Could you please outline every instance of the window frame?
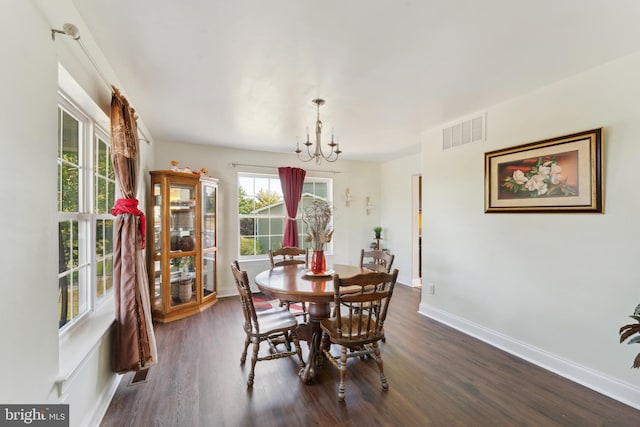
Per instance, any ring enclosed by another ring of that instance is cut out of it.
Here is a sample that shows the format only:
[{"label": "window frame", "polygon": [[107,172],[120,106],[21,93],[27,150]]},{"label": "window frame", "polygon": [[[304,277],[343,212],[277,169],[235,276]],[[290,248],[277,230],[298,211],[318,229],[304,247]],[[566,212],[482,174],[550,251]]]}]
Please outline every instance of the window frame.
[{"label": "window frame", "polygon": [[[112,220],[112,232],[115,218],[110,212],[96,213],[96,177],[97,171],[95,165],[96,146],[100,140],[106,143],[110,150],[110,141],[109,132],[98,122],[104,117],[96,117],[80,106],[81,100],[76,102],[59,87],[56,115],[59,124],[61,124],[61,111],[66,113],[78,122],[81,128],[79,132],[78,155],[78,212],[67,212],[57,211],[58,224],[64,221],[78,221],[78,256],[79,262],[76,271],[82,266],[81,274],[78,274],[78,281],[83,289],[78,288],[78,294],[83,300],[78,302],[78,314],[63,325],[58,326],[59,337],[63,337],[82,323],[106,303],[113,300],[114,291],[112,286],[98,297],[97,286],[97,274],[98,258],[96,252],[97,233],[96,228],[99,220]],[[114,201],[118,190],[118,186],[114,176],[113,183]],[[66,274],[74,274],[68,269],[62,273],[58,273],[58,287],[60,278]],[[58,199],[58,209],[61,209],[60,199]],[[113,246],[109,256],[113,258]],[[57,143],[62,144],[58,135]],[[60,157],[56,157],[58,162],[62,161]]]},{"label": "window frame", "polygon": [[[252,216],[241,214],[239,207],[240,201],[239,197],[240,183],[240,178],[267,179],[280,181],[279,174],[247,172],[238,172],[236,179],[236,189],[235,193],[236,199],[237,219],[236,223],[237,229],[237,255],[239,261],[260,261],[269,259],[267,248],[263,254],[245,255],[241,255],[241,246],[240,242],[242,237],[241,230],[241,220]],[[305,185],[311,182],[326,184],[326,190],[327,192],[326,199],[331,205],[333,202],[333,178],[312,176],[306,175],[304,181]],[[282,219],[283,223],[282,227],[284,231],[284,221],[287,214],[277,215],[267,215],[253,216],[257,219],[263,219],[267,220],[276,219]],[[301,220],[302,216],[301,208],[303,204],[299,204],[296,220],[300,221],[298,232],[304,235],[304,225]],[[326,245],[325,253],[330,256],[333,252],[333,241]],[[300,247],[310,247],[310,243],[306,243],[301,240]],[[330,222],[333,223],[333,216]]]}]

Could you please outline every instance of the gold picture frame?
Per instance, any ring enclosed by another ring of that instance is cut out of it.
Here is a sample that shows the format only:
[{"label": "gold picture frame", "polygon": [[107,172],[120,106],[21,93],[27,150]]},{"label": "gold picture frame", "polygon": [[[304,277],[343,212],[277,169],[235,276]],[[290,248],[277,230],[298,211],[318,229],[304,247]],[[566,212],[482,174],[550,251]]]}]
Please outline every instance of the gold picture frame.
[{"label": "gold picture frame", "polygon": [[525,213],[529,212],[544,213],[569,212],[579,213],[603,213],[603,127],[589,130],[485,153],[485,213]]}]

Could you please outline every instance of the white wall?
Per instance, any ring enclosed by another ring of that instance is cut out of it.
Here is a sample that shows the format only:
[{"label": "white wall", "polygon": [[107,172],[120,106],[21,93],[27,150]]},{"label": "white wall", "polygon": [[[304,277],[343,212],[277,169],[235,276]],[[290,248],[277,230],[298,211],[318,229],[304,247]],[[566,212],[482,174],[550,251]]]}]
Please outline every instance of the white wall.
[{"label": "white wall", "polygon": [[381,200],[376,208],[380,210],[381,224],[383,228],[383,246],[389,249],[395,256],[393,267],[399,269],[398,282],[408,285],[412,284],[416,278],[412,276],[413,268],[414,234],[413,225],[418,211],[414,211],[412,181],[414,176],[421,174],[421,154],[415,154],[383,163],[381,167]]},{"label": "white wall", "polygon": [[[421,311],[449,323],[612,396],[640,408],[640,372],[629,368],[640,347],[618,344],[618,328],[631,321],[628,316],[640,300],[640,229],[638,218],[640,207],[638,161],[640,157],[640,109],[637,104],[640,97],[640,54],[635,54],[551,85],[522,97],[487,109],[487,141],[445,151],[440,150],[440,128],[424,133],[422,154],[424,217],[424,280],[435,283],[435,295],[423,293]],[[604,174],[605,214],[483,214],[484,152],[589,129],[604,126]]]},{"label": "white wall", "polygon": [[[56,304],[57,280],[56,161],[56,119],[57,67],[55,50],[51,48],[51,39],[48,25],[31,2],[12,1],[11,13],[0,13],[0,56],[4,64],[0,69],[0,81],[4,82],[0,118],[0,140],[4,153],[0,176],[0,203],[1,209],[0,234],[4,243],[0,247],[0,269],[4,272],[1,286],[0,333],[3,351],[0,351],[0,403],[51,402],[53,389],[58,367],[58,338]],[[20,34],[20,43],[16,39],[16,34]]]},{"label": "white wall", "polygon": [[[300,167],[308,171],[306,175],[333,178],[334,204],[334,254],[327,257],[327,263],[359,263],[360,248],[367,247],[373,239],[373,227],[380,223],[380,209],[374,209],[369,216],[365,213],[365,196],[370,196],[373,204],[380,207],[380,165],[374,163],[343,160],[333,163],[319,165],[300,162],[295,155],[241,150],[175,142],[160,142],[155,145],[155,159],[154,164],[157,169],[170,169],[170,160],[178,160],[181,166],[188,166],[194,169],[207,168],[210,175],[219,179],[219,223],[218,296],[227,296],[237,294],[229,269],[230,263],[238,257],[237,190],[237,172],[250,172],[272,174],[277,174],[277,167],[282,166]],[[269,261],[244,261],[241,268],[246,269],[250,278],[269,267]],[[344,196],[347,186],[351,189],[353,200],[349,207],[345,206]],[[232,167],[231,163],[270,166],[269,168],[259,168],[243,166]],[[315,170],[340,172],[335,174],[328,172],[315,172]]]}]

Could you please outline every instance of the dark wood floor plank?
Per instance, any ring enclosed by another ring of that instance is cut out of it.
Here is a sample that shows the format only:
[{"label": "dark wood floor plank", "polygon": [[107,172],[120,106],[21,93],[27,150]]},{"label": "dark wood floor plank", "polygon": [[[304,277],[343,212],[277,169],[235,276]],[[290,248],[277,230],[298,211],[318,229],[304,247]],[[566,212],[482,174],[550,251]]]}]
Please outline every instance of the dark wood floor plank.
[{"label": "dark wood floor plank", "polygon": [[246,383],[249,365],[239,366],[244,337],[239,301],[237,297],[224,298],[201,314],[171,323],[155,325],[160,363],[150,369],[146,382],[129,386],[132,374],[127,374],[121,383],[102,422],[103,427],[146,426],[329,426],[443,426],[486,427],[597,426],[635,427],[640,425],[640,412],[441,324],[417,314],[420,290],[397,285],[385,327],[387,342],[381,345],[385,371],[390,387],[388,392],[382,392],[376,364],[373,360],[351,360],[348,368],[345,404],[337,402],[338,371],[327,362],[312,385],[304,385],[298,380],[295,359],[284,359],[257,363],[254,389],[246,390]]}]

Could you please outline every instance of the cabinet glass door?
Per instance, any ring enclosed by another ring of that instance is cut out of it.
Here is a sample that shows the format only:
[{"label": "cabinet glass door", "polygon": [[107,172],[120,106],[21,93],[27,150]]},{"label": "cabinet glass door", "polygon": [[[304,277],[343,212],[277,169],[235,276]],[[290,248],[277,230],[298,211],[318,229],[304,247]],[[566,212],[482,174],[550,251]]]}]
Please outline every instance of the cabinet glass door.
[{"label": "cabinet glass door", "polygon": [[172,182],[169,187],[170,215],[170,308],[196,301],[195,288],[196,290],[195,257],[196,241],[195,237],[196,229],[196,185]]},{"label": "cabinet glass door", "polygon": [[153,245],[153,256],[154,260],[152,264],[153,278],[153,288],[151,298],[154,309],[163,311],[163,298],[162,273],[160,257],[163,244],[162,233],[163,226],[162,225],[162,185],[156,182],[153,186],[153,213],[152,234],[153,242],[148,243]]},{"label": "cabinet glass door", "polygon": [[203,299],[212,294],[216,291],[216,276],[217,226],[217,220],[216,216],[217,208],[217,185],[203,180],[202,185],[202,266]]}]

